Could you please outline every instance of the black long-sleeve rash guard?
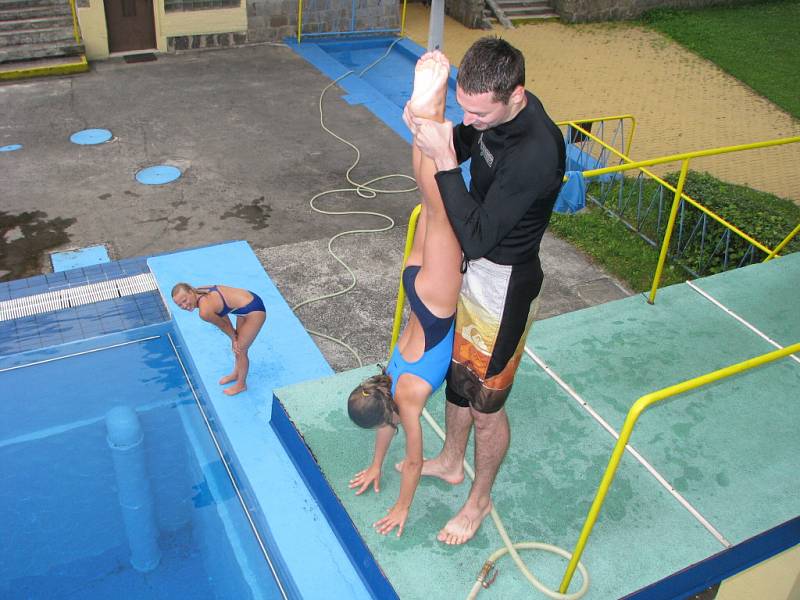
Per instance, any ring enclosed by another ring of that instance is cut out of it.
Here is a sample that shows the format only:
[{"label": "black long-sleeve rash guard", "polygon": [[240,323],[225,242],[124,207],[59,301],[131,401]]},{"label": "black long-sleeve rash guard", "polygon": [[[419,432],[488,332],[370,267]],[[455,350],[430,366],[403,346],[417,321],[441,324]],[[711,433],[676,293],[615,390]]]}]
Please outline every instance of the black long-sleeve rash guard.
[{"label": "black long-sleeve rash guard", "polygon": [[526,91],[527,105],[513,120],[482,132],[461,124],[454,126],[453,142],[459,164],[471,157],[471,184],[468,192],[458,168],[437,173],[436,178],[446,211],[467,259],[485,258],[498,264],[516,265],[538,260],[539,247],[563,179],[565,167],[565,146],[560,130],[548,116],[537,97]]}]

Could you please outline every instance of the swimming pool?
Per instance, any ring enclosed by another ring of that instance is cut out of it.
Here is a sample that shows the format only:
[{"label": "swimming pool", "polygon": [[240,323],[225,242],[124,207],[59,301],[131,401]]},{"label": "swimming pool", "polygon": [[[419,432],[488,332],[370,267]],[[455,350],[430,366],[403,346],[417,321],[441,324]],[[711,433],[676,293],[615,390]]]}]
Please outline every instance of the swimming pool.
[{"label": "swimming pool", "polygon": [[3,524],[3,546],[0,550],[0,596],[7,598],[107,598],[124,594],[124,598],[282,598],[281,591],[258,539],[249,524],[224,463],[209,434],[189,373],[184,369],[169,325],[145,328],[27,354],[0,370],[3,401],[0,405],[0,513]]}]

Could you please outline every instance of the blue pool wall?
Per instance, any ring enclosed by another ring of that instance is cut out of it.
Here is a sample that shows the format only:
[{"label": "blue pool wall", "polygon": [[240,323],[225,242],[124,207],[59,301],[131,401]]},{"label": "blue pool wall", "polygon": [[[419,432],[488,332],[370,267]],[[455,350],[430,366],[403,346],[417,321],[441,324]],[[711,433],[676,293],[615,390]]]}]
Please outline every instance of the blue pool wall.
[{"label": "blue pool wall", "polygon": [[340,541],[320,506],[271,426],[273,404],[272,389],[299,382],[329,376],[333,371],[270,279],[260,262],[246,242],[231,242],[149,258],[148,264],[155,275],[164,298],[168,299],[173,285],[181,280],[196,284],[220,283],[249,289],[263,298],[268,320],[250,350],[251,366],[247,391],[232,398],[223,394],[217,380],[229,371],[232,359],[229,340],[220,331],[199,319],[197,314],[179,310],[167,299],[175,326],[177,344],[186,349],[187,363],[194,372],[216,419],[215,429],[231,448],[229,458],[254,519],[272,551],[281,580],[293,597],[314,598],[344,597],[353,599],[374,598],[360,564],[356,565]]},{"label": "blue pool wall", "polygon": [[[0,430],[0,514],[9,515],[16,527],[4,529],[4,546],[15,550],[4,554],[0,567],[0,597],[28,597],[24,590],[40,593],[50,585],[58,585],[67,577],[73,581],[114,574],[120,567],[130,568],[130,554],[122,521],[111,454],[106,438],[105,415],[118,397],[135,393],[139,400],[133,404],[144,430],[146,455],[158,527],[163,537],[190,525],[193,540],[200,549],[204,572],[196,574],[213,582],[215,593],[223,597],[262,597],[257,589],[274,589],[261,553],[243,551],[241,546],[255,546],[218,454],[210,452],[181,426],[175,407],[185,419],[199,419],[192,397],[175,360],[163,353],[168,350],[166,335],[174,332],[166,323],[14,356],[2,356],[2,368],[46,360],[158,335],[159,339],[139,343],[161,346],[159,352],[146,352],[150,367],[160,374],[143,383],[137,380],[137,372],[118,368],[135,350],[130,345],[93,353],[93,364],[101,364],[89,374],[78,369],[58,369],[59,386],[66,391],[63,398],[36,399],[36,385],[20,385],[64,362],[51,362],[0,373],[4,388],[15,390],[15,402],[2,404]],[[70,402],[70,391],[83,389],[89,379],[106,394],[87,404],[90,395],[81,396],[81,403]],[[32,519],[12,515],[35,515]]]}]

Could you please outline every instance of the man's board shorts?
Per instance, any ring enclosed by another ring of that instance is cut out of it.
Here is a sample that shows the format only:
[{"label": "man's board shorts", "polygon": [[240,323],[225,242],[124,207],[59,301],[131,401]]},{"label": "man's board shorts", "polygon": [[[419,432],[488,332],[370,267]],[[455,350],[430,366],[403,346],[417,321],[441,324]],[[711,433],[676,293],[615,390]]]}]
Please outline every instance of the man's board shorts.
[{"label": "man's board shorts", "polygon": [[492,413],[501,410],[508,396],[524,349],[526,338],[535,317],[542,280],[541,269],[537,260],[534,265],[499,265],[485,259],[471,260],[463,278],[457,309],[453,355],[447,379],[446,396],[448,401],[462,407],[471,406],[479,412]]}]

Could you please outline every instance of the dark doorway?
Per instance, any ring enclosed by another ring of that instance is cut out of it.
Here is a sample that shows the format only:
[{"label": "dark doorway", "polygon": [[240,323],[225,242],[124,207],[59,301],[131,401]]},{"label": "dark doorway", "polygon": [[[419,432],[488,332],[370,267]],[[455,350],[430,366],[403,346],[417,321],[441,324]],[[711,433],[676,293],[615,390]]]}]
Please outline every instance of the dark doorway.
[{"label": "dark doorway", "polygon": [[104,0],[105,11],[108,30],[109,52],[115,52],[149,49],[155,48],[155,34],[153,0]]}]

